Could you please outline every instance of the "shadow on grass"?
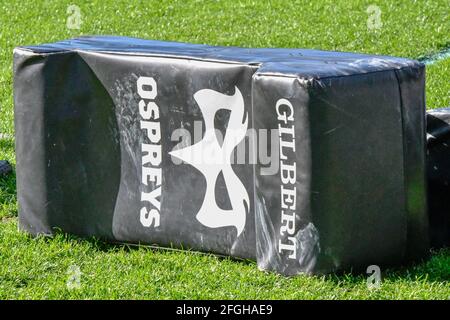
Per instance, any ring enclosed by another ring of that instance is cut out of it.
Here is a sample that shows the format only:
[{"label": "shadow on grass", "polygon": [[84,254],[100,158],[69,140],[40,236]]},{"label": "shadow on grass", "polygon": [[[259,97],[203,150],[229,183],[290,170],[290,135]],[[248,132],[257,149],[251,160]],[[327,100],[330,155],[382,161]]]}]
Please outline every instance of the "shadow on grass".
[{"label": "shadow on grass", "polygon": [[[121,250],[122,251],[129,252],[141,250],[147,250],[162,253],[172,253],[170,252],[180,253],[188,255],[198,255],[216,258],[220,260],[231,260],[246,265],[250,265],[255,263],[253,260],[234,257],[206,252],[196,251],[192,249],[174,246],[168,247],[161,247],[156,244],[152,245],[144,243],[134,243],[116,242],[112,240],[90,236],[92,237],[85,237],[66,233],[59,229],[55,228],[53,235],[46,235],[38,236],[45,241],[52,241],[54,237],[59,237],[65,241],[69,241],[79,243],[88,243],[96,250],[107,253]],[[29,235],[30,240],[36,237]]]},{"label": "shadow on grass", "polygon": [[14,152],[15,144],[14,139],[10,138],[1,138],[0,141],[0,150],[2,150],[4,152]]},{"label": "shadow on grass", "polygon": [[[408,281],[412,282],[417,281],[448,283],[450,282],[450,248],[444,248],[439,250],[432,250],[430,258],[418,263],[382,269],[382,282]],[[61,237],[66,241],[73,241],[79,243],[84,243],[88,242],[96,250],[107,253],[121,251],[130,252],[138,250],[147,250],[158,253],[167,253],[176,252],[185,255],[200,255],[217,259],[220,261],[227,261],[231,260],[238,264],[257,267],[255,261],[251,260],[218,255],[179,248],[166,248],[141,244],[116,243],[93,237],[87,238],[67,234],[60,231],[56,231],[54,236],[50,237],[45,237],[45,241],[52,241],[52,237]],[[322,278],[333,283],[337,286],[343,285],[348,286],[359,285],[366,282],[368,275],[364,270],[355,270],[348,272],[337,272],[332,274],[313,276],[312,277]],[[273,274],[269,272],[267,274]]]},{"label": "shadow on grass", "polygon": [[[406,265],[407,266],[382,269],[382,277],[383,281],[391,281],[402,280],[413,281],[446,282],[450,282],[450,247],[438,250],[434,250],[429,259],[419,263]],[[212,257],[221,261],[231,260],[238,264],[245,265],[252,265],[256,268],[255,262],[251,260],[218,255],[190,250],[182,248],[165,248],[143,244],[137,244],[117,243],[93,237],[85,238],[79,236],[66,234],[60,230],[56,230],[54,236],[45,236],[39,237],[46,241],[52,241],[53,237],[57,237],[61,238],[65,241],[80,243],[84,243],[88,242],[95,250],[106,252],[124,251],[129,252],[139,250],[147,250],[155,252],[164,253],[177,252],[186,255],[200,255]],[[3,209],[0,213],[0,218],[9,218],[17,216],[16,175],[14,171],[5,177],[0,177],[0,205]],[[325,279],[332,282],[336,285],[356,285],[366,281],[368,275],[362,270],[354,270],[350,272],[339,272],[332,274],[324,275]],[[10,153],[14,152],[14,141],[11,139],[0,139],[0,150]],[[30,235],[29,239],[34,239]]]},{"label": "shadow on grass", "polygon": [[[409,263],[402,266],[396,266],[381,268],[381,277],[383,282],[387,281],[392,282],[400,280],[413,281],[439,282],[442,283],[450,283],[450,248],[442,248],[440,249],[432,249],[429,258],[418,261],[413,263]],[[334,282],[337,285],[344,283],[348,285],[356,285],[362,281],[366,281],[369,274],[367,274],[362,270],[351,272],[340,272],[326,276],[327,280]]]},{"label": "shadow on grass", "polygon": [[[11,163],[11,159],[8,159],[11,164],[13,168],[12,172],[4,176],[0,176],[0,217],[2,218],[13,217],[17,216],[17,206],[16,183],[16,176],[13,163]],[[14,141],[11,139],[0,139],[0,149],[3,154],[14,154]]]},{"label": "shadow on grass", "polygon": [[14,169],[12,172],[5,176],[0,176],[0,204],[15,202],[17,201],[16,190],[16,175]]}]

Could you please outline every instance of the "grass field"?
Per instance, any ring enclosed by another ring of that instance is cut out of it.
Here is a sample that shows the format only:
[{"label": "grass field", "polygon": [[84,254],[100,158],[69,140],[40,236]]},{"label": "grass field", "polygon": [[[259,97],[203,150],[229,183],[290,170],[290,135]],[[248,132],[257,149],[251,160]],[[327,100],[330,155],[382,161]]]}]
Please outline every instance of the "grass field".
[{"label": "grass field", "polygon": [[[84,34],[112,34],[164,40],[251,47],[299,47],[393,55],[421,59],[450,48],[450,4],[448,0],[430,1],[361,1],[357,0],[337,1],[214,1],[80,1],[14,1],[0,2],[0,132],[5,135],[0,139],[0,159],[6,159],[15,164],[14,146],[13,133],[12,66],[12,51],[15,46],[55,41]],[[419,265],[383,271],[383,281],[380,288],[369,290],[366,285],[366,275],[347,274],[316,277],[300,276],[289,278],[258,271],[255,263],[221,258],[188,252],[174,252],[112,245],[60,235],[52,239],[31,238],[17,230],[17,206],[15,178],[14,174],[0,180],[0,299],[32,298],[39,299],[79,298],[84,299],[136,298],[151,299],[169,298],[280,299],[450,299],[450,249],[433,252],[431,259]],[[426,94],[428,108],[450,106],[450,59],[443,59],[428,65]],[[81,10],[81,26],[80,30],[67,28],[67,7],[75,3]],[[376,29],[368,29],[367,22],[371,14],[366,11],[370,4],[380,7],[382,27]],[[77,266],[81,273],[79,288],[69,289],[67,285],[71,266]]]}]

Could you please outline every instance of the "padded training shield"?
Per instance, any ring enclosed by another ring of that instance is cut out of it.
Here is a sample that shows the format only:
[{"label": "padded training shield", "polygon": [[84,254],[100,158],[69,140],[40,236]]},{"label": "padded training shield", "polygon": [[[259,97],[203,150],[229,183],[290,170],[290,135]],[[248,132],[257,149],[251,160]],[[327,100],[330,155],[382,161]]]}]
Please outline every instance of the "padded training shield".
[{"label": "padded training shield", "polygon": [[428,208],[430,219],[430,239],[432,247],[439,247],[450,246],[450,201],[447,199],[450,194],[450,108],[444,108],[431,110],[427,112],[427,165],[428,191]]},{"label": "padded training shield", "polygon": [[299,49],[244,49],[153,41],[116,37],[85,37],[51,44],[16,48],[14,55],[14,78],[18,200],[20,228],[34,234],[52,234],[56,229],[86,237],[94,236],[117,242],[137,243],[191,249],[257,260],[259,268],[290,275],[302,272],[319,273],[378,265],[395,264],[424,256],[428,247],[424,175],[424,66],[418,62],[397,58]]}]

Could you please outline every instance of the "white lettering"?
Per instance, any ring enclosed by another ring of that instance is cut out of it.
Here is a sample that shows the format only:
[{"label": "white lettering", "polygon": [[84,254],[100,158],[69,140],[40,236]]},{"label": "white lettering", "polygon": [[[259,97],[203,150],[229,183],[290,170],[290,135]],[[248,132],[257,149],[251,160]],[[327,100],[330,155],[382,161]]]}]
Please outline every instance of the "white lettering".
[{"label": "white lettering", "polygon": [[137,92],[141,99],[138,105],[141,118],[140,123],[140,127],[144,134],[145,140],[151,143],[142,143],[141,148],[142,161],[141,196],[142,206],[140,212],[140,222],[145,227],[156,227],[160,226],[160,210],[161,204],[159,199],[161,195],[162,171],[160,167],[162,159],[162,154],[160,142],[161,138],[161,129],[159,119],[159,108],[154,100],[157,96],[157,84],[153,77],[139,77],[137,81]]},{"label": "white lettering", "polygon": [[295,223],[296,219],[296,182],[297,180],[295,154],[295,137],[294,114],[294,109],[290,101],[286,99],[279,99],[276,104],[276,110],[278,117],[279,124],[278,124],[280,156],[280,178],[282,183],[280,188],[281,208],[281,224],[280,229],[279,252],[289,251],[289,259],[296,259],[296,240],[294,236],[296,231]]}]

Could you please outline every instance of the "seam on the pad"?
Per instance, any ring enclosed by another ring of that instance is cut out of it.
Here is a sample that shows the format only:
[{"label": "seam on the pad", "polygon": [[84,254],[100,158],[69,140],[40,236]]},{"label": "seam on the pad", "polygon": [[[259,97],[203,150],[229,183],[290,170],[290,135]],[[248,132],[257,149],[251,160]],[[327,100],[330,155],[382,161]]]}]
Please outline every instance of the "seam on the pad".
[{"label": "seam on the pad", "polygon": [[399,95],[400,110],[401,118],[401,125],[403,157],[403,165],[402,163],[403,171],[403,180],[405,199],[404,197],[405,203],[404,202],[405,210],[405,233],[404,231],[405,239],[402,257],[402,262],[405,258],[407,253],[408,248],[409,226],[409,196],[408,191],[406,163],[407,159],[406,160],[407,141],[407,137],[405,137],[405,133],[404,104],[402,96],[402,91],[400,81],[398,74],[398,69],[393,69],[397,83]]}]

